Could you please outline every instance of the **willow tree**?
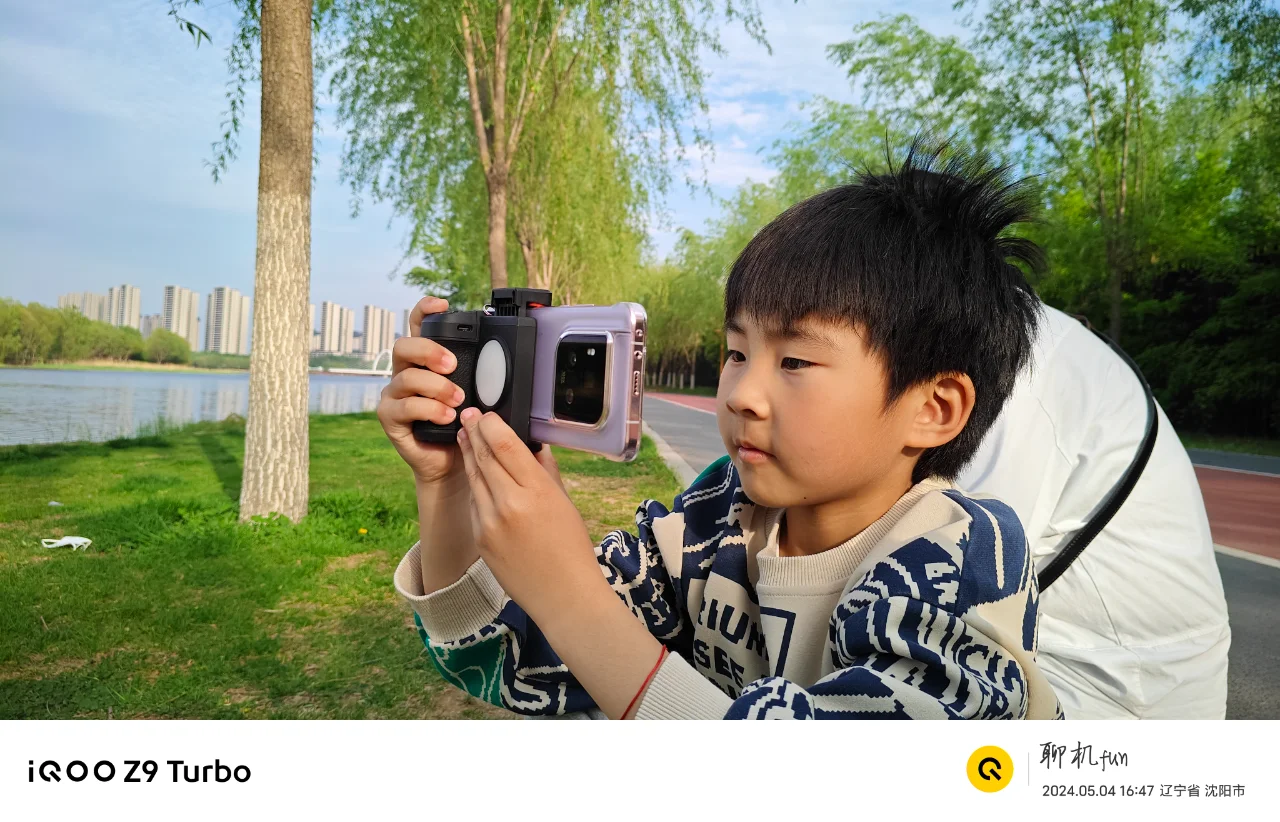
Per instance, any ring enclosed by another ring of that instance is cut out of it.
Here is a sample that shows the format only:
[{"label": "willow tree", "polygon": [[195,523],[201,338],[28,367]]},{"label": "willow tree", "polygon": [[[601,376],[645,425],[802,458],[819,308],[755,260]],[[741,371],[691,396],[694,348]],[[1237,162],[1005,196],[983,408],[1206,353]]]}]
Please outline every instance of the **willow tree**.
[{"label": "willow tree", "polygon": [[[231,73],[228,119],[212,165],[215,182],[235,157],[248,84],[261,80],[259,175],[249,399],[239,517],[243,521],[275,512],[296,521],[307,515],[309,487],[309,341],[310,243],[314,112],[312,35],[317,22],[334,11],[334,0],[318,0],[314,17],[311,0],[235,0],[240,19],[226,59]],[[199,0],[170,0],[170,16],[199,42],[209,37],[203,28],[181,16],[183,7],[209,5]]]},{"label": "willow tree", "polygon": [[548,109],[532,121],[525,148],[513,168],[511,187],[513,204],[511,233],[519,248],[528,286],[551,290],[563,303],[608,302],[622,298],[626,283],[638,268],[643,244],[642,217],[649,204],[647,190],[639,178],[643,163],[627,154],[621,144],[619,114],[606,92],[595,86],[585,72],[569,78],[569,86],[550,95]]},{"label": "willow tree", "polygon": [[[1162,68],[1169,68],[1166,49],[1178,35],[1169,22],[1169,4],[1155,0],[990,0],[977,22],[971,42],[929,34],[905,14],[855,26],[854,39],[828,47],[830,56],[847,68],[851,79],[861,83],[867,100],[899,126],[918,124],[960,134],[962,140],[1010,155],[1016,148],[1029,171],[1048,172],[1065,186],[1077,187],[1094,214],[1104,250],[1111,336],[1120,340],[1124,288],[1136,261],[1131,212],[1141,204],[1145,154],[1144,120],[1153,114],[1161,95]],[[974,0],[961,0],[956,5],[974,7]]]},{"label": "willow tree", "polygon": [[342,172],[356,194],[367,191],[373,199],[389,201],[398,213],[411,218],[410,252],[429,247],[447,209],[447,193],[467,174],[482,176],[486,197],[487,252],[491,288],[509,285],[508,216],[514,210],[512,179],[530,133],[543,127],[538,119],[556,116],[550,97],[585,76],[617,113],[618,139],[626,154],[648,162],[658,189],[666,187],[665,169],[671,153],[684,154],[687,139],[702,150],[710,146],[708,135],[692,114],[706,111],[700,52],[722,53],[716,26],[722,18],[741,21],[752,36],[763,41],[755,0],[617,0],[459,0],[426,4],[415,0],[370,0],[351,4],[344,29],[347,38],[332,85],[347,136]]}]

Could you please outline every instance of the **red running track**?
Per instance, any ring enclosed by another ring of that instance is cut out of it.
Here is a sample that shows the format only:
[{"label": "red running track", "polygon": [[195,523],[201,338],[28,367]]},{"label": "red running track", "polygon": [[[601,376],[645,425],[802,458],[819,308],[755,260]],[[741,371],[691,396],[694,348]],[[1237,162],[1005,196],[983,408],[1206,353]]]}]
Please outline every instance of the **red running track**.
[{"label": "red running track", "polygon": [[[1201,489],[1215,543],[1280,560],[1280,477],[1242,472],[1197,465],[1195,469]],[[716,410],[715,397],[646,392],[650,396],[712,413]]]},{"label": "red running track", "polygon": [[1280,560],[1280,477],[1227,470],[1197,465],[1195,469],[1199,481],[1215,543]]}]

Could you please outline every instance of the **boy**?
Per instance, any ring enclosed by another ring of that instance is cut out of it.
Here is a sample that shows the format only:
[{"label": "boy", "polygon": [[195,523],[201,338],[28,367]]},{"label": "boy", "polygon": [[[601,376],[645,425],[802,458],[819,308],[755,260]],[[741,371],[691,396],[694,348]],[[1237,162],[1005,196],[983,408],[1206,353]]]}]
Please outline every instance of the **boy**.
[{"label": "boy", "polygon": [[[450,683],[520,714],[546,716],[597,710],[610,718],[1062,718],[1058,701],[1036,663],[1037,586],[1023,530],[1010,509],[998,501],[965,498],[951,483],[997,415],[1029,353],[1039,303],[1014,261],[1041,266],[1035,245],[999,235],[1029,217],[1031,192],[980,162],[923,154],[915,144],[900,168],[824,192],[789,209],[754,236],[730,270],[725,297],[727,359],[717,394],[717,422],[729,456],[713,464],[668,508],[648,499],[636,511],[637,535],[615,530],[594,547],[546,448],[534,456],[496,414],[463,413],[458,447],[417,444],[409,430],[413,418],[449,422],[459,399],[443,349],[421,338],[396,342],[396,376],[385,391],[378,416],[417,478],[422,537],[395,571],[396,589],[409,601],[432,659]],[[417,313],[442,310],[442,301],[424,300]]]}]

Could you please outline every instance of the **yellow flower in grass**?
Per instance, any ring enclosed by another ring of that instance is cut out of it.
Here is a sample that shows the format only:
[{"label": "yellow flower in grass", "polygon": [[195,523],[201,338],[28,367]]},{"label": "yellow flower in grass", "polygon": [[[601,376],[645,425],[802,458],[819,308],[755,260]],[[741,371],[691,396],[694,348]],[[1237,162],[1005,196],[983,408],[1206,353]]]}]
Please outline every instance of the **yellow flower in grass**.
[{"label": "yellow flower in grass", "polygon": [[359,528],[358,531],[359,534],[364,535],[368,533],[367,529],[365,528]]}]

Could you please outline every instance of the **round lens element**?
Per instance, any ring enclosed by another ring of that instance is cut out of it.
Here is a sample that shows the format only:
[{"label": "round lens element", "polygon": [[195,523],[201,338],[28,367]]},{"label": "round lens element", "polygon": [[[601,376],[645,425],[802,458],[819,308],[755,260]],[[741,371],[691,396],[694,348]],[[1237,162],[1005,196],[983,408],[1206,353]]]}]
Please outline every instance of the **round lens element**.
[{"label": "round lens element", "polygon": [[567,403],[571,405],[574,400],[574,394],[572,388],[567,390],[565,398]]},{"label": "round lens element", "polygon": [[507,373],[507,357],[505,349],[499,339],[491,339],[482,348],[476,363],[475,381],[477,397],[484,406],[491,408],[498,404],[503,394]]}]

